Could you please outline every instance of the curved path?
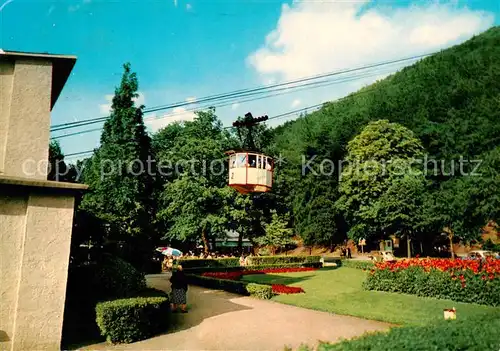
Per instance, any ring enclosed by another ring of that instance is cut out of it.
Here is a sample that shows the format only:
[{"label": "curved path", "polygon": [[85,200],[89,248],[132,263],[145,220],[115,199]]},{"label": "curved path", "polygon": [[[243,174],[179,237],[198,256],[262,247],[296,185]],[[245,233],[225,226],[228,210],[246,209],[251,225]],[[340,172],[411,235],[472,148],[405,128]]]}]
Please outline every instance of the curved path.
[{"label": "curved path", "polygon": [[[282,304],[266,300],[262,300],[194,286],[190,286],[188,292],[188,300],[189,314],[175,314],[172,329],[166,334],[132,344],[112,346],[104,343],[86,347],[80,350],[237,350],[282,351],[286,345],[297,349],[302,343],[316,346],[318,341],[336,341],[342,338],[350,338],[370,332],[388,329],[391,325],[384,323],[301,308]],[[169,274],[148,275],[148,285],[168,292],[170,288],[168,280]]]}]

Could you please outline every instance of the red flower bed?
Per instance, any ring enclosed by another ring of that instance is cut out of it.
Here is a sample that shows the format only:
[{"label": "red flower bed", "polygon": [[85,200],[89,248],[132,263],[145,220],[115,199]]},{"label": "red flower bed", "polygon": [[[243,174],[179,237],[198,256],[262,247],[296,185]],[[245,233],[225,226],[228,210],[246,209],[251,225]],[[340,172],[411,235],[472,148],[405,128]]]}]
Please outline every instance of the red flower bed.
[{"label": "red flower bed", "polygon": [[[257,270],[249,270],[229,272],[206,272],[202,273],[202,276],[209,277],[226,280],[238,280],[244,275],[262,274],[271,273],[289,273],[294,272],[313,271],[318,268],[304,267],[298,268],[273,268]],[[273,293],[282,294],[304,293],[303,289],[299,287],[293,287],[280,284],[272,284]]]},{"label": "red flower bed", "polygon": [[300,287],[296,287],[288,286],[280,284],[274,284],[273,283],[272,288],[273,293],[280,294],[287,294],[304,293],[304,290]]},{"label": "red flower bed", "polygon": [[444,259],[428,259],[408,259],[391,262],[377,263],[363,285],[366,289],[414,294],[421,296],[445,298],[457,301],[482,304],[496,306],[500,306],[500,259],[489,258],[483,261],[478,260]]},{"label": "red flower bed", "polygon": [[437,259],[433,258],[421,259],[416,258],[414,259],[408,259],[389,262],[376,263],[376,269],[387,269],[394,271],[416,266],[423,268],[427,273],[432,269],[436,269],[440,271],[447,272],[464,271],[469,270],[477,274],[488,274],[493,275],[500,274],[500,259],[495,259],[489,258],[484,261],[477,260],[445,259]]}]

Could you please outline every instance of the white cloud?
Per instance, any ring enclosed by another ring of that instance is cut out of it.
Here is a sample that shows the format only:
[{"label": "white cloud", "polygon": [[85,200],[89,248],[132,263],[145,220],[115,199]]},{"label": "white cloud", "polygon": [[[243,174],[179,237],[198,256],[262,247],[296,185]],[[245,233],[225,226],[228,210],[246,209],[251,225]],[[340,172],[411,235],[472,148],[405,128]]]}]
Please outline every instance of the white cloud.
[{"label": "white cloud", "polygon": [[134,100],[136,106],[138,107],[142,105],[145,105],[145,97],[144,93],[140,92],[138,92],[138,97],[133,99],[133,102]]},{"label": "white cloud", "polygon": [[[105,100],[109,103],[104,104],[100,104],[99,107],[100,113],[105,116],[110,114],[111,112],[112,100],[114,96],[113,94],[109,94],[104,96]],[[135,106],[138,107],[142,105],[145,105],[145,97],[144,93],[140,92],[138,92],[138,97],[133,99],[134,103],[135,101]]]},{"label": "white cloud", "polygon": [[197,98],[195,97],[189,97],[185,99],[186,102],[193,103],[197,101]]},{"label": "white cloud", "polygon": [[301,100],[300,99],[297,99],[293,100],[293,101],[291,105],[292,108],[296,108],[297,107],[301,104]]},{"label": "white cloud", "polygon": [[151,116],[147,116],[144,120],[145,124],[154,132],[155,132],[168,125],[175,122],[180,121],[193,121],[196,115],[193,111],[188,111],[182,107],[178,107],[173,109],[171,113],[166,114],[160,117],[156,117],[155,115]]},{"label": "white cloud", "polygon": [[235,103],[231,105],[231,109],[234,110],[238,109],[240,105],[239,103]]},{"label": "white cloud", "polygon": [[109,103],[104,104],[100,104],[99,107],[100,113],[103,115],[109,115],[111,111],[112,101],[114,95],[110,94],[109,95],[105,95],[105,100]]},{"label": "white cloud", "polygon": [[291,5],[283,4],[280,18],[275,29],[268,34],[262,47],[248,57],[248,61],[261,76],[263,82],[267,82],[271,79],[288,80],[382,61],[435,51],[462,41],[492,26],[494,22],[494,16],[490,13],[470,10],[466,7],[458,6],[456,2],[415,4],[402,8],[366,7],[372,4],[370,0],[346,2],[347,1],[298,1]]}]

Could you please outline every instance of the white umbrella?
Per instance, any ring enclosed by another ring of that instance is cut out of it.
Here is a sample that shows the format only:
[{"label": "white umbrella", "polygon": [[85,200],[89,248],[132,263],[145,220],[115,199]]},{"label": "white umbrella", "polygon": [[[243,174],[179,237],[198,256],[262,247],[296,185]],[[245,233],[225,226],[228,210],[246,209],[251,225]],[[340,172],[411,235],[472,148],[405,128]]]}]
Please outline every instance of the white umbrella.
[{"label": "white umbrella", "polygon": [[176,257],[182,256],[182,252],[179,250],[174,248],[168,247],[162,251],[160,252],[164,255],[169,256],[178,256]]}]

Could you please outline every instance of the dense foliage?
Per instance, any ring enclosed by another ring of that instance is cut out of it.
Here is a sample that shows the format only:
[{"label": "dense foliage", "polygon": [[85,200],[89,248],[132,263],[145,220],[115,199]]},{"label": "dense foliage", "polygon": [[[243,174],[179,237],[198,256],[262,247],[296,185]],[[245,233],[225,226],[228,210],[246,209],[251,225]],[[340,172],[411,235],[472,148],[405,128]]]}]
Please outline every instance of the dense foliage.
[{"label": "dense foliage", "polygon": [[[356,339],[343,341],[335,344],[323,343],[318,346],[317,351],[372,351],[413,350],[439,350],[458,351],[462,350],[481,351],[497,351],[500,347],[500,340],[497,335],[500,327],[500,315],[497,313],[484,315],[470,319],[443,321],[425,326],[412,326],[393,328],[388,333],[378,333],[361,337]],[[298,350],[305,351],[311,350],[307,347],[302,347]]]},{"label": "dense foliage", "polygon": [[81,265],[71,264],[69,269],[65,304],[63,334],[63,344],[78,342],[82,339],[99,337],[99,332],[96,323],[95,307],[98,302],[113,299],[135,296],[142,293],[146,287],[144,274],[120,258],[105,255],[92,264]]},{"label": "dense foliage", "polygon": [[107,341],[111,343],[130,343],[146,339],[159,333],[167,330],[170,308],[168,296],[158,291],[157,296],[137,297],[125,299],[120,299],[98,303],[96,307],[96,320],[102,335],[105,336]]},{"label": "dense foliage", "polygon": [[253,265],[276,264],[299,263],[316,263],[320,261],[320,256],[248,256],[248,265],[255,266]]},{"label": "dense foliage", "polygon": [[488,259],[484,262],[480,260],[421,259],[412,259],[393,262],[377,263],[370,273],[363,285],[365,289],[413,294],[420,296],[454,300],[455,301],[474,303],[496,306],[500,306],[500,260]]},{"label": "dense foliage", "polygon": [[[500,69],[500,28],[496,27],[464,43],[440,52],[339,101],[325,104],[323,108],[281,128],[275,139],[273,147],[281,152],[287,160],[286,169],[280,170],[277,179],[280,189],[286,189],[287,198],[293,212],[296,228],[309,240],[317,222],[324,222],[323,218],[327,213],[333,220],[335,211],[326,199],[321,201],[321,207],[310,208],[310,202],[326,192],[336,198],[339,176],[342,171],[340,166],[348,153],[348,143],[371,122],[386,120],[409,129],[422,144],[425,155],[422,163],[426,177],[432,184],[426,188],[422,201],[423,220],[419,223],[427,230],[438,234],[445,227],[464,240],[474,240],[487,219],[497,220],[498,214],[498,176],[488,175],[494,167],[487,166],[498,162],[496,147],[500,133],[498,104]],[[342,237],[341,221],[337,219],[330,227],[330,235]],[[332,172],[320,172],[324,159],[332,161],[335,166]],[[409,194],[418,183],[403,184]],[[486,176],[482,177],[470,176],[474,170]],[[389,224],[399,218],[387,218],[383,224]],[[351,222],[350,232],[360,232]],[[478,169],[476,160],[485,160]],[[324,241],[324,234],[320,234],[317,241]],[[363,228],[370,232],[374,232],[373,228]],[[390,153],[397,151],[391,148]]]},{"label": "dense foliage", "polygon": [[118,241],[120,246],[125,247],[124,257],[139,266],[144,263],[145,257],[150,256],[154,231],[151,225],[155,207],[153,199],[155,181],[151,172],[146,171],[152,157],[151,141],[144,124],[142,111],[145,106],[136,106],[135,101],[138,97],[138,80],[136,74],[132,72],[129,64],[124,64],[124,71],[120,85],[116,88],[112,103],[110,116],[105,122],[100,145],[91,158],[86,160],[83,178],[84,183],[89,185],[89,192],[84,196],[80,208],[96,216],[107,224],[108,229],[105,233],[109,241]]}]

